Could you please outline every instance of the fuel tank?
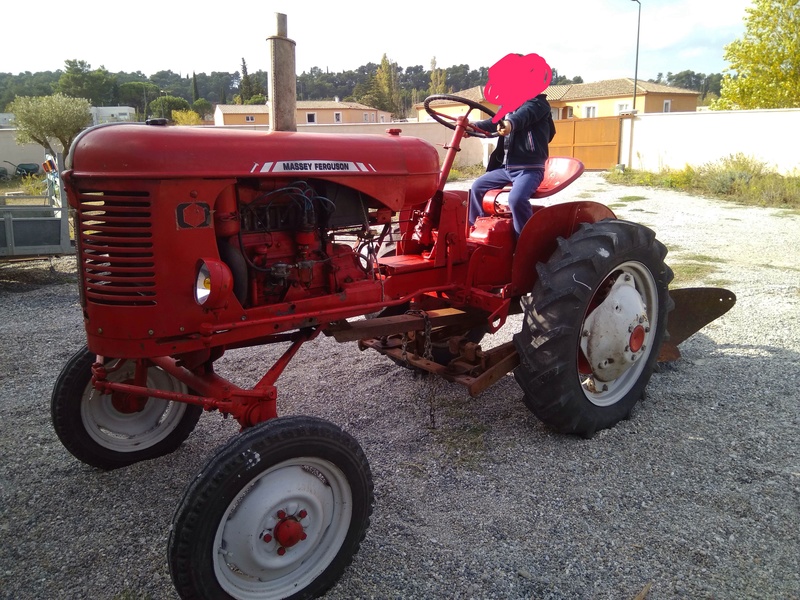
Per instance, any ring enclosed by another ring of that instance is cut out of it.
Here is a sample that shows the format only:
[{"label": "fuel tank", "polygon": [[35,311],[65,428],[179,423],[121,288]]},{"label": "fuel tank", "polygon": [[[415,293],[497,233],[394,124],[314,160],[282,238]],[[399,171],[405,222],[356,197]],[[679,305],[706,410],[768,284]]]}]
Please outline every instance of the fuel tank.
[{"label": "fuel tank", "polygon": [[436,149],[424,139],[400,136],[399,130],[387,130],[387,134],[337,134],[273,131],[269,132],[206,127],[201,128],[136,124],[108,124],[87,129],[74,142],[69,152],[67,167],[75,179],[99,177],[117,179],[242,178],[318,179],[335,182],[362,192],[395,211],[414,206],[427,201],[436,190],[439,176],[439,159]]}]

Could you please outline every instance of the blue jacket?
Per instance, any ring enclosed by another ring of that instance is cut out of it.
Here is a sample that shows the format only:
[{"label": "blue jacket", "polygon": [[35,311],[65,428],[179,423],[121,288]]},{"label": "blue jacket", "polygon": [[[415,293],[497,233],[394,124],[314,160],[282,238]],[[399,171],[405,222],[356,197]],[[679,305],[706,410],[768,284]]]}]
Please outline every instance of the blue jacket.
[{"label": "blue jacket", "polygon": [[[553,122],[550,106],[544,93],[528,100],[515,110],[503,117],[512,123],[512,131],[507,137],[499,137],[497,147],[490,157],[487,172],[505,166],[510,169],[527,168],[543,168],[549,153],[548,145],[555,135],[555,126]],[[474,122],[475,126],[485,131],[496,131],[497,125],[490,119]]]}]

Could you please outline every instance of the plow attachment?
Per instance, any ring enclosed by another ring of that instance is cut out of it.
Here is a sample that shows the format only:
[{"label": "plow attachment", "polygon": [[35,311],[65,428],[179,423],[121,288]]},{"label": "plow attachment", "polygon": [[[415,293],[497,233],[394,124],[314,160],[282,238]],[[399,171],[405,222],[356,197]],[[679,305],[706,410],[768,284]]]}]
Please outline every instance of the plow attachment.
[{"label": "plow attachment", "polygon": [[[490,350],[482,350],[478,344],[468,343],[455,353],[456,358],[447,365],[434,362],[423,357],[414,344],[408,342],[408,350],[398,334],[405,331],[411,341],[423,335],[424,320],[421,316],[408,314],[349,323],[344,322],[325,331],[341,342],[358,340],[362,349],[371,348],[401,363],[434,373],[450,381],[467,387],[471,395],[475,396],[519,365],[519,358],[511,341]],[[679,359],[681,355],[678,345],[732,308],[736,300],[735,293],[723,288],[684,288],[669,291],[675,305],[670,313],[667,326],[669,338],[662,343],[657,362],[671,362]],[[449,326],[459,326],[463,330],[474,327],[482,322],[479,316],[449,308],[427,312],[427,319],[434,330]]]},{"label": "plow attachment", "polygon": [[722,288],[685,288],[670,290],[670,295],[676,305],[670,313],[667,326],[669,337],[662,345],[658,358],[658,362],[668,362],[676,360],[681,356],[678,345],[690,337],[711,322],[725,314],[734,306],[736,299],[735,294],[729,290]]}]

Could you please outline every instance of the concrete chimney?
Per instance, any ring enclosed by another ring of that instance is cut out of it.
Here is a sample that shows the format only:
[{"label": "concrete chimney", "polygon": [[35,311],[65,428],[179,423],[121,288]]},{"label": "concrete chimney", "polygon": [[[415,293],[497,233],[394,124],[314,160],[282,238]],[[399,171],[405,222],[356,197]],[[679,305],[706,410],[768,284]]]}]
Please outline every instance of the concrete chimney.
[{"label": "concrete chimney", "polygon": [[269,76],[269,95],[270,105],[269,116],[271,131],[297,131],[296,114],[296,89],[295,42],[287,37],[287,18],[285,14],[275,13],[277,34],[267,38],[270,50],[271,64]]}]

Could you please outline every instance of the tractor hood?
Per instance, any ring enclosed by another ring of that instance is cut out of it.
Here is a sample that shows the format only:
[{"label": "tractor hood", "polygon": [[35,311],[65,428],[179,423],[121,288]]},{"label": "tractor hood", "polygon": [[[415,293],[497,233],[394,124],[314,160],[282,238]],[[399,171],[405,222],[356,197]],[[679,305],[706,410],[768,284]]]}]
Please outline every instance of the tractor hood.
[{"label": "tractor hood", "polygon": [[67,163],[70,178],[163,179],[197,178],[278,178],[318,179],[335,182],[368,194],[394,210],[416,205],[428,200],[438,188],[439,158],[435,148],[423,139],[399,136],[399,129],[386,134],[331,134],[182,127],[135,124],[109,124],[86,129],[72,144]]}]

